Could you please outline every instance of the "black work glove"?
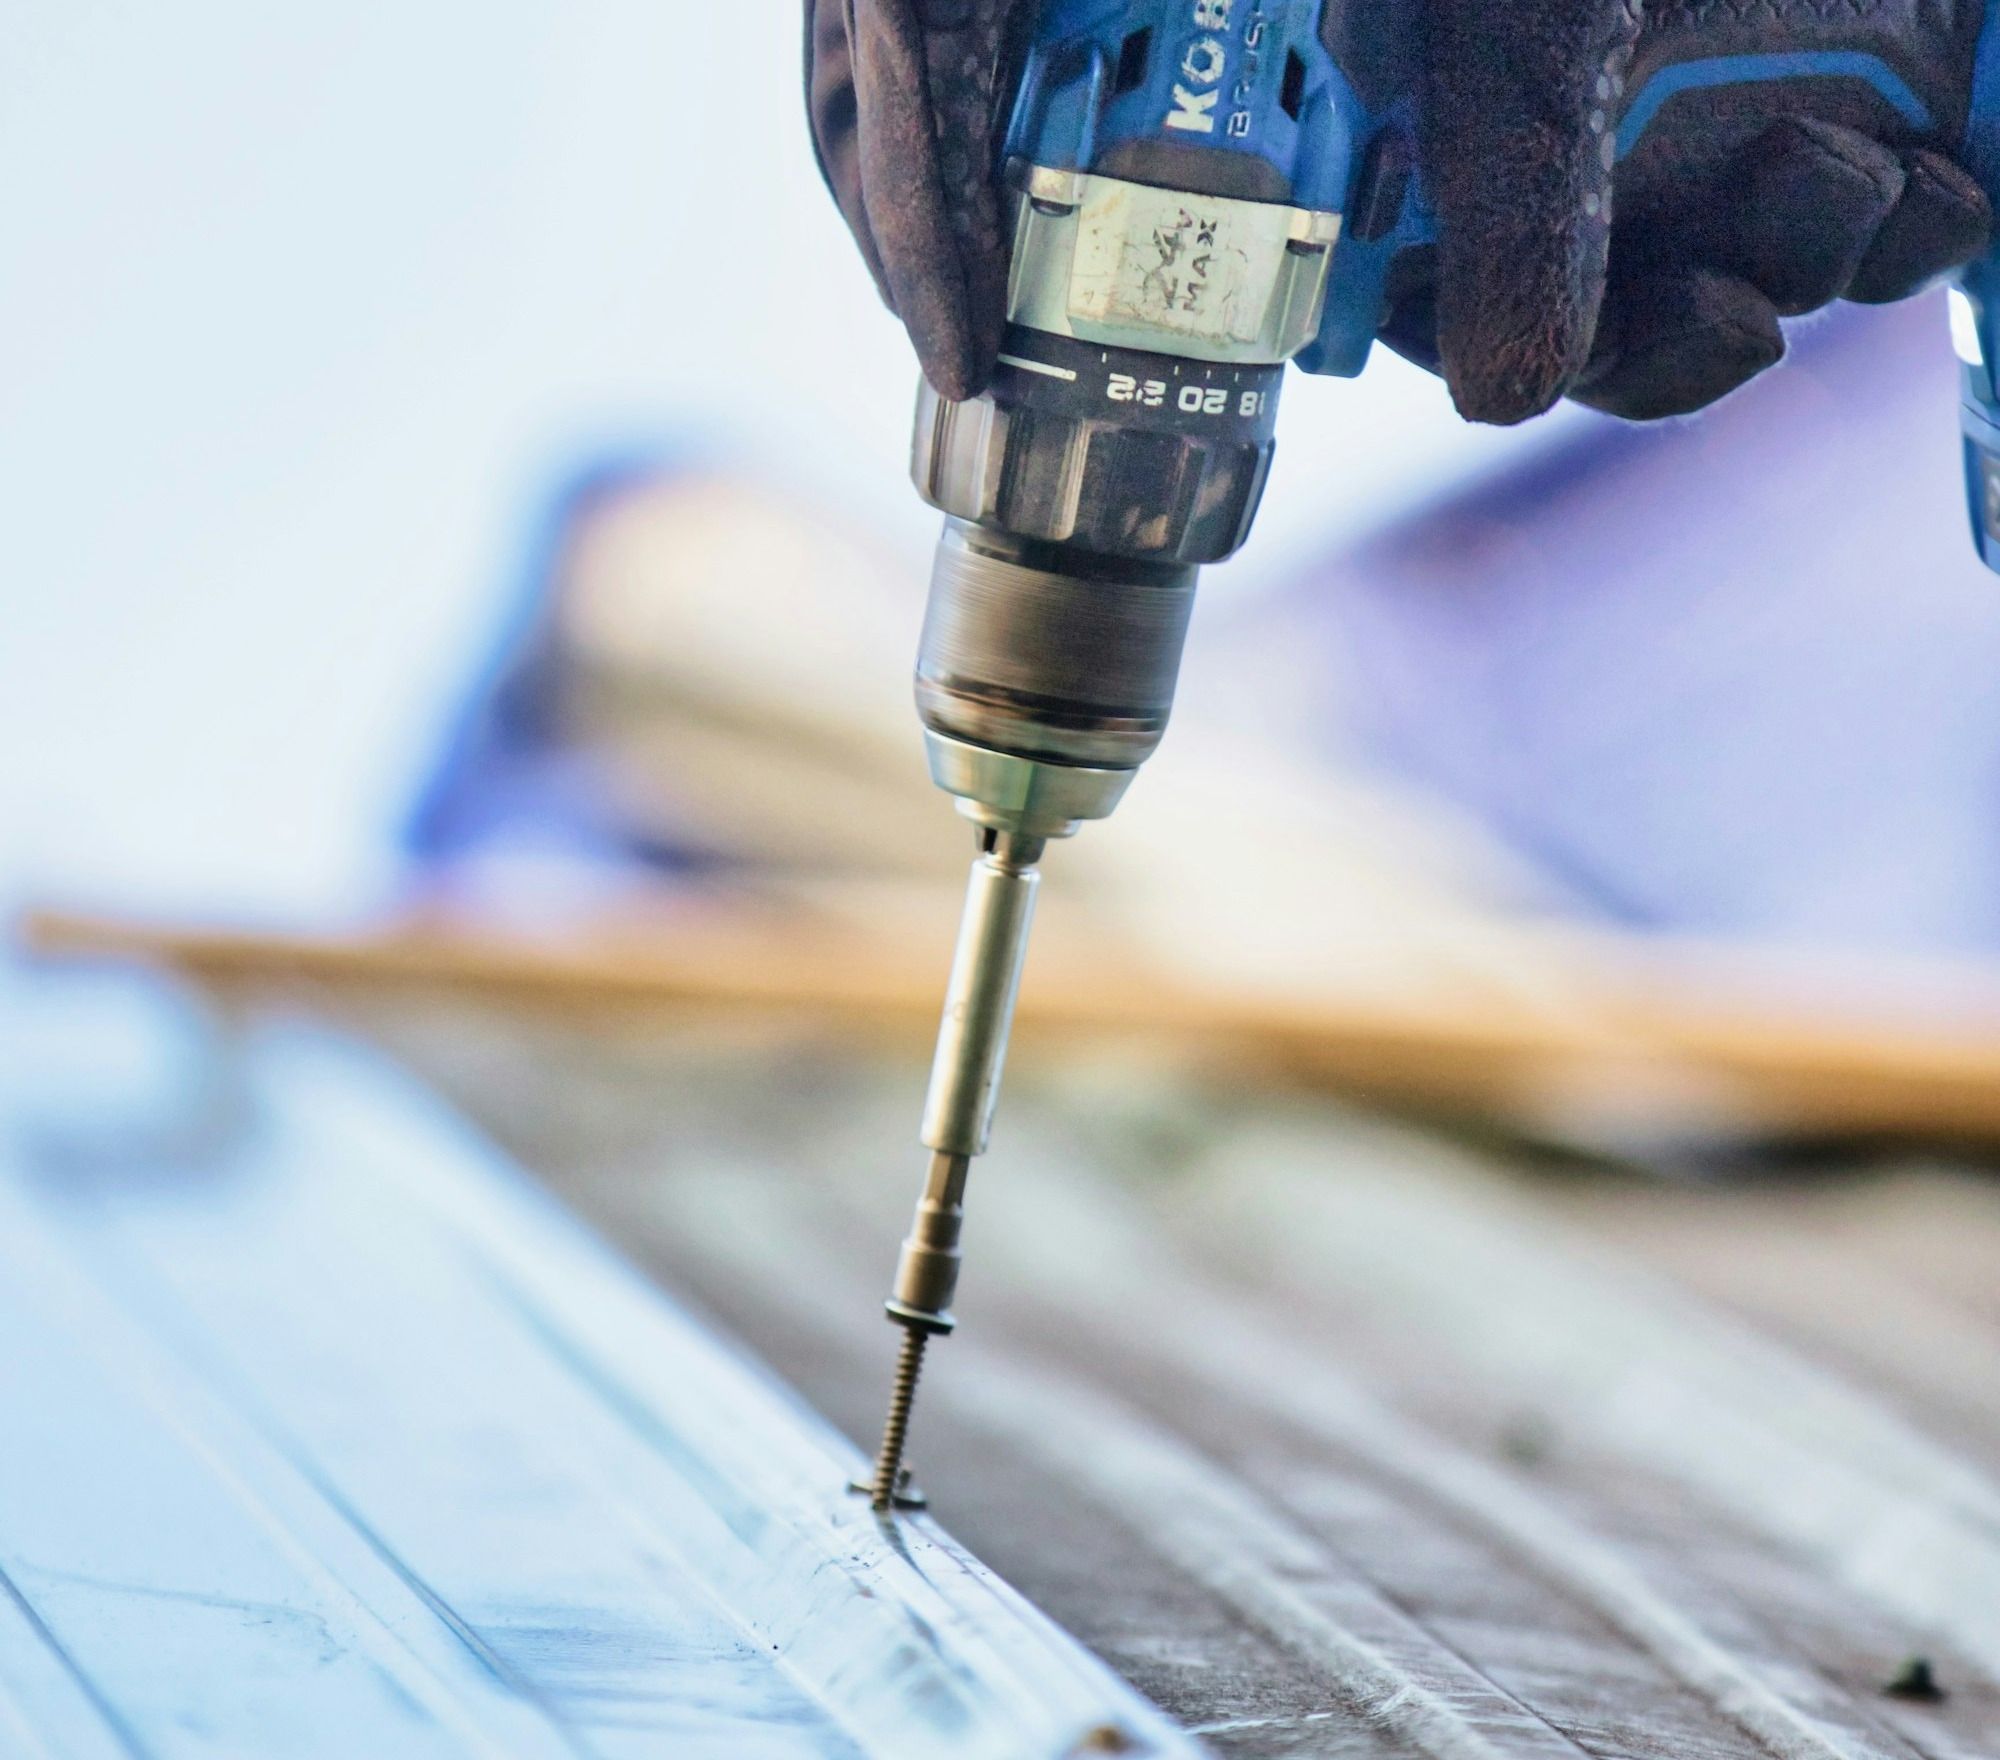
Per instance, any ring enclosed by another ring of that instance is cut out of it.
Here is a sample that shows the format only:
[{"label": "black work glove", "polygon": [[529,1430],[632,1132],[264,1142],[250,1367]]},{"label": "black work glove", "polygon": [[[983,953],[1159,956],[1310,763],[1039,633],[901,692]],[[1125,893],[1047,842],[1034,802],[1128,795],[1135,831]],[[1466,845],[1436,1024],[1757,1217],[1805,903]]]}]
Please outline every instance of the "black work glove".
[{"label": "black work glove", "polygon": [[805,0],[807,100],[820,167],[888,306],[902,318],[927,378],[942,396],[962,400],[978,393],[992,370],[1004,325],[1010,227],[1005,221],[996,161],[1016,76],[1038,0]]},{"label": "black work glove", "polygon": [[[1850,83],[1824,80],[1778,90],[1749,88],[1683,95],[1616,172],[1619,206],[1606,304],[1591,358],[1571,391],[1580,400],[1624,417],[1648,418],[1686,412],[1714,400],[1778,360],[1785,347],[1777,320],[1845,299],[1871,304],[1899,300],[1987,250],[1993,220],[1987,199],[1970,175],[1915,134],[1882,100]],[[1749,26],[1735,21],[1744,8],[1707,0],[1651,0],[1634,79],[1654,61],[1743,49],[1868,49],[1892,63],[1936,118],[1936,138],[1956,142],[1963,134],[1973,49],[1984,11],[1975,0],[1878,0],[1871,6],[1828,6],[1824,0],[1760,0]]]},{"label": "black work glove", "polygon": [[1614,239],[1609,290],[1591,358],[1569,391],[1577,400],[1617,415],[1641,420],[1687,413],[1721,397],[1782,358],[1785,346],[1778,319],[1815,310],[1839,299],[1881,304],[1906,297],[1985,250],[1991,226],[1989,205],[1975,182],[1955,164],[1929,149],[1896,150],[1857,130],[1802,116],[1772,125],[1699,184],[1667,184],[1620,192],[1625,214]]},{"label": "black work glove", "polygon": [[[1888,60],[1931,111],[1940,140],[1962,135],[1974,42],[1983,16],[1978,0],[1753,0],[1538,0],[1510,8],[1432,0],[1423,153],[1438,196],[1440,242],[1433,280],[1410,287],[1384,329],[1391,345],[1444,373],[1464,414],[1503,423],[1534,414],[1561,394],[1635,420],[1685,413],[1713,401],[1776,362],[1785,350],[1778,320],[1845,299],[1877,303],[1901,299],[1986,250],[1993,216],[1969,174],[1929,146],[1885,102],[1852,81],[1722,87],[1676,96],[1614,172],[1608,152],[1628,94],[1669,63],[1729,55],[1864,50]],[[1514,222],[1496,208],[1517,193],[1489,169],[1510,154],[1547,167]],[[1616,196],[1607,270],[1586,217],[1609,215]],[[1595,36],[1614,42],[1608,67],[1584,89]],[[1601,154],[1595,166],[1574,155],[1588,133]],[[1574,273],[1536,285],[1566,254]],[[1464,299],[1487,303],[1492,320],[1457,308]],[[1489,352],[1484,370],[1462,356],[1468,346]],[[1535,301],[1554,316],[1538,333]]]}]

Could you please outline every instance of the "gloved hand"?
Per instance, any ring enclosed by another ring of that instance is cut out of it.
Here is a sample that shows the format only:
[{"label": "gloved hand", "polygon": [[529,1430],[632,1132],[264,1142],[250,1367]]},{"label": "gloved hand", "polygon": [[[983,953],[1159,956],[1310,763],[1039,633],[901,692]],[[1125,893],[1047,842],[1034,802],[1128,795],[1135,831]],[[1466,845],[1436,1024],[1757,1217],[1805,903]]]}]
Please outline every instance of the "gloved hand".
[{"label": "gloved hand", "polygon": [[1384,328],[1384,341],[1445,375],[1463,414],[1505,424],[1536,413],[1563,395],[1635,420],[1685,413],[1714,401],[1782,358],[1780,321],[1844,298],[1878,304],[1903,298],[1986,250],[1993,216],[1977,183],[1946,156],[1922,145],[1884,102],[1849,80],[1726,86],[1680,94],[1622,163],[1611,165],[1625,98],[1673,62],[1741,55],[1865,50],[1891,63],[1929,109],[1941,140],[1962,135],[1982,6],[1975,0],[1542,0],[1505,7],[1468,0],[1430,0],[1421,147],[1440,211],[1436,263],[1410,280]]},{"label": "gloved hand", "polygon": [[[1613,146],[1625,92],[1664,60],[1811,47],[1870,47],[1903,67],[1951,139],[1962,123],[1978,0],[1883,0],[1865,9],[1805,0],[1427,0],[1422,7],[1422,151],[1439,218],[1439,246],[1403,283],[1383,335],[1392,346],[1442,372],[1461,411],[1474,420],[1509,424],[1540,412],[1566,393],[1634,418],[1679,413],[1713,400],[1779,358],[1778,318],[1841,298],[1896,299],[1984,248],[1991,215],[1974,182],[1943,156],[1894,137],[1877,101],[1830,80],[1793,88],[1739,87],[1686,95],[1617,170],[1619,219],[1612,227]],[[1007,238],[994,173],[998,132],[1035,0],[806,0],[808,93],[821,165],[886,299],[903,318],[931,383],[951,398],[976,393],[990,370],[1004,319]]]},{"label": "gloved hand", "polygon": [[[1880,100],[1849,81],[1819,81],[1682,94],[1616,170],[1618,213],[1612,239],[1608,290],[1589,360],[1569,389],[1575,398],[1612,413],[1642,419],[1687,412],[1720,397],[1779,359],[1785,348],[1778,321],[1843,298],[1872,304],[1899,300],[1986,250],[1993,220],[1987,199],[1971,177],[1941,152],[1916,144],[1914,131]],[[1978,0],[1877,0],[1867,6],[1796,0],[1649,0],[1630,78],[1635,91],[1655,66],[1724,53],[1868,50],[1889,62],[1931,112],[1937,139],[1956,142],[1963,134],[1973,52],[1984,11]]]}]

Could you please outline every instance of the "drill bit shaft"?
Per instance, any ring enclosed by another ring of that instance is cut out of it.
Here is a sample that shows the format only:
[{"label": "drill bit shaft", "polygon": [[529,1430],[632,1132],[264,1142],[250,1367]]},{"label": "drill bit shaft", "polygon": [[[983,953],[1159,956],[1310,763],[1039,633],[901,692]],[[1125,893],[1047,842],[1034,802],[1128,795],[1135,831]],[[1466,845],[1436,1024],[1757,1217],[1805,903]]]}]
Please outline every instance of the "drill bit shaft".
[{"label": "drill bit shaft", "polygon": [[895,1505],[918,1374],[929,1336],[953,1329],[951,1305],[959,1269],[963,1198],[970,1161],[987,1145],[1032,918],[1043,839],[983,829],[979,855],[972,867],[925,1109],[922,1138],[933,1154],[911,1229],[901,1251],[887,1315],[906,1329],[871,1491],[878,1512]]}]

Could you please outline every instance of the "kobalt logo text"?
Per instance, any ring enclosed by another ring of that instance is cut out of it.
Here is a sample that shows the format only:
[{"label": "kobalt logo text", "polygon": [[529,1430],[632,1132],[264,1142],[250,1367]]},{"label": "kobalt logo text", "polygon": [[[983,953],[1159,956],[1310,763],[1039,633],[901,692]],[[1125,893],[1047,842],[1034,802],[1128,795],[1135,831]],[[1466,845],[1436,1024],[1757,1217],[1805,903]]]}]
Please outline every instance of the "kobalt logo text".
[{"label": "kobalt logo text", "polygon": [[1193,25],[1202,34],[1190,39],[1179,64],[1183,79],[1172,86],[1173,107],[1164,120],[1167,127],[1191,132],[1212,133],[1222,77],[1227,67],[1227,51],[1217,32],[1227,29],[1231,0],[1193,0]]},{"label": "kobalt logo text", "polygon": [[[1179,77],[1172,86],[1172,105],[1163,122],[1168,129],[1211,135],[1216,132],[1217,112],[1229,68],[1230,46],[1226,40],[1236,0],[1192,0],[1191,15],[1195,33],[1185,45],[1178,66]],[[1261,5],[1251,0],[1251,18],[1242,46],[1251,53],[1233,98],[1240,104],[1248,101],[1250,80],[1258,61],[1256,52],[1265,28]],[[1226,132],[1232,136],[1247,135],[1251,116],[1246,108],[1234,108],[1227,115]]]}]

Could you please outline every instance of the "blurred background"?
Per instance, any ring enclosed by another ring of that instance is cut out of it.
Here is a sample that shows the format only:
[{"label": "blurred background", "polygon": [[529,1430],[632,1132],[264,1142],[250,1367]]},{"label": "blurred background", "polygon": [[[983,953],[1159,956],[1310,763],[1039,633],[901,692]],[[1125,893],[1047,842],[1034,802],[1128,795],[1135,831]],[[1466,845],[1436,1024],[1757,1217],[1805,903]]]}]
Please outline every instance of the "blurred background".
[{"label": "blurred background", "polygon": [[[1434,1668],[1474,1667],[1587,1752],[1976,1754],[2000,1734],[1994,1145],[2000,1134],[2000,595],[1963,532],[1954,365],[1940,297],[1796,326],[1786,366],[1700,419],[1640,430],[1567,408],[1516,432],[1466,428],[1436,382],[1383,351],[1358,382],[1291,380],[1274,477],[1249,551],[1204,581],[1173,733],[1114,821],[1054,850],[995,1154],[975,1182],[964,1317],[917,1445],[951,1528],[1148,1693],[1232,1754],[1322,1752],[1341,1622]],[[936,522],[906,481],[914,368],[819,184],[799,111],[799,27],[789,4],[325,7],[16,5],[0,75],[1,891],[36,962],[5,974],[9,1116],[84,1115],[90,1152],[36,1163],[35,1203],[167,1210],[159,1274],[202,1296],[217,1239],[273,1334],[274,1384],[310,1390],[332,1356],[283,1361],[295,1288],[373,1286],[307,1228],[278,1241],[251,1195],[292,1124],[243,1125],[242,1023],[303,1016],[383,1048],[674,1289],[699,1300],[860,1441],[877,1423],[891,1340],[873,1312],[919,1171],[913,1133],[967,853],[962,826],[926,780],[908,682]],[[420,1406],[453,1383],[450,1328],[413,1374]],[[395,1427],[347,1429],[404,1473]],[[154,1180],[220,1164],[240,1186]]]},{"label": "blurred background", "polygon": [[[7,396],[0,415],[14,608],[4,649],[6,862],[14,875],[211,906],[321,907],[379,890],[413,777],[494,621],[539,507],[559,482],[607,450],[659,445],[743,477],[867,541],[915,629],[934,521],[908,490],[905,465],[915,369],[826,200],[800,126],[798,23],[785,7],[427,6],[404,18],[299,16],[215,3],[169,18],[142,6],[23,7],[4,76]],[[1258,556],[1228,586],[1242,594],[1333,533],[1357,531],[1466,468],[1536,442],[1466,433],[1422,376],[1388,360],[1362,385],[1300,396]],[[880,688],[902,708],[901,654]],[[760,582],[742,582],[741,615],[756,618]]]},{"label": "blurred background", "polygon": [[[32,12],[6,79],[4,328],[15,364],[0,424],[15,607],[0,672],[0,871],[15,898],[51,907],[295,932],[398,921],[449,892],[478,924],[588,932],[659,878],[736,905],[784,895],[793,921],[856,921],[919,964],[941,944],[957,856],[943,803],[922,787],[906,682],[934,522],[905,480],[912,367],[822,191],[798,122],[796,23],[784,9],[429,7],[410,20],[289,18],[214,5],[177,18],[98,4]],[[1820,1018],[1836,991],[1862,1034],[1898,1010],[1983,1033],[1995,918],[1991,589],[1960,535],[1950,356],[1936,299],[1801,326],[1787,369],[1703,420],[1641,431],[1570,409],[1511,433],[1465,427],[1436,383],[1382,350],[1361,381],[1295,381],[1265,513],[1249,552],[1205,582],[1174,740],[1112,832],[1060,853],[1083,943],[1114,930],[1156,982],[1461,1012],[1510,1045],[1659,985]],[[883,899],[920,882],[942,890],[898,914]]]}]

